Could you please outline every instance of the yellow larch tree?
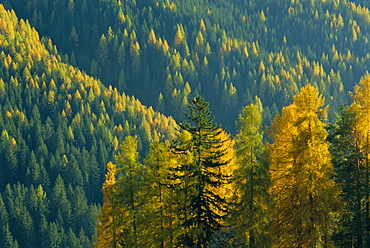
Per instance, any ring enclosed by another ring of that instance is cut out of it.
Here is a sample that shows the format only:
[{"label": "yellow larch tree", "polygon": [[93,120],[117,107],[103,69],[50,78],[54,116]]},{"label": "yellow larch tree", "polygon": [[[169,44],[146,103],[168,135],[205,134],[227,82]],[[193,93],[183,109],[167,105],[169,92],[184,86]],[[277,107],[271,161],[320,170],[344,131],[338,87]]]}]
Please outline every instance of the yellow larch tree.
[{"label": "yellow larch tree", "polygon": [[333,229],[333,216],[340,205],[338,188],[332,178],[334,173],[326,139],[327,133],[323,119],[326,113],[326,109],[322,107],[324,103],[324,99],[315,87],[307,85],[295,96],[292,104],[284,108],[281,115],[277,115],[272,122],[271,135],[273,142],[270,148],[270,170],[272,183],[270,191],[274,204],[272,222],[272,232],[273,244],[279,247],[331,247],[330,235]]},{"label": "yellow larch tree", "polygon": [[178,24],[177,26],[177,30],[175,35],[174,38],[174,46],[178,48],[181,45],[179,44],[183,44],[186,41],[185,34],[183,27],[181,24]]},{"label": "yellow larch tree", "polygon": [[238,167],[233,176],[233,183],[235,186],[235,203],[231,213],[232,223],[243,242],[249,247],[269,247],[268,230],[270,220],[269,216],[269,178],[268,165],[264,156],[265,150],[263,142],[262,120],[262,107],[255,104],[250,104],[244,108],[239,116],[239,120],[237,124],[238,128],[238,132],[236,136],[236,155]]},{"label": "yellow larch tree", "polygon": [[120,148],[116,156],[117,166],[110,162],[107,165],[108,171],[106,175],[106,179],[103,185],[103,189],[104,200],[97,227],[97,236],[95,244],[96,248],[105,247],[117,248],[126,247],[147,247],[148,242],[146,229],[147,225],[144,219],[144,214],[146,205],[145,196],[145,192],[141,191],[143,186],[144,170],[142,166],[139,162],[139,156],[137,150],[138,140],[132,136],[127,136],[124,141],[120,144]]},{"label": "yellow larch tree", "polygon": [[[354,87],[353,102],[349,107],[350,111],[354,113],[355,117],[354,124],[354,132],[360,148],[360,152],[362,153],[362,158],[360,162],[360,168],[364,168],[365,182],[364,187],[365,194],[364,205],[365,219],[365,223],[369,223],[370,219],[370,190],[369,192],[370,174],[369,162],[370,160],[370,76],[366,76],[360,80],[360,83]],[[365,240],[370,240],[370,226],[367,224],[365,232]]]},{"label": "yellow larch tree", "polygon": [[169,179],[170,170],[178,164],[179,157],[171,152],[169,141],[160,143],[158,138],[153,142],[151,143],[149,152],[148,152],[144,161],[144,164],[147,169],[145,184],[143,189],[146,193],[147,200],[148,202],[144,212],[147,222],[147,232],[150,237],[148,244],[149,247],[168,248],[174,247],[176,237],[179,232],[176,230],[180,229],[178,212],[176,212],[175,206],[177,205],[176,192],[174,192]]},{"label": "yellow larch tree", "polygon": [[103,204],[102,208],[98,217],[99,221],[97,225],[97,238],[94,246],[97,248],[109,247],[116,248],[120,247],[118,244],[118,236],[119,234],[117,226],[117,219],[114,212],[116,211],[115,206],[114,198],[116,182],[116,176],[117,170],[116,165],[111,162],[108,162],[107,167],[107,172],[105,176],[105,181],[102,187],[103,197]]},{"label": "yellow larch tree", "polygon": [[120,244],[123,247],[145,247],[148,241],[146,237],[146,229],[147,225],[145,221],[143,213],[145,209],[146,202],[145,197],[146,192],[142,191],[144,175],[145,171],[142,164],[139,162],[138,141],[136,137],[131,136],[127,136],[121,144],[118,153],[115,157],[117,162],[117,180],[116,199],[117,205],[115,205],[117,211],[119,211]]}]

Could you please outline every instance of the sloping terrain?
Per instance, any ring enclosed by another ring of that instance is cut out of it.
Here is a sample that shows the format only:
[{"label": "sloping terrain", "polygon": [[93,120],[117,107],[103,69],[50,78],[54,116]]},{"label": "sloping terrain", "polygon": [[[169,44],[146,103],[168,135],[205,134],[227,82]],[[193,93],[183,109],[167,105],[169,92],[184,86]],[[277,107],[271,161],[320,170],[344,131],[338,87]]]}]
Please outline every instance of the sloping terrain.
[{"label": "sloping terrain", "polygon": [[128,134],[139,136],[141,148],[145,148],[153,138],[169,139],[175,125],[174,120],[143,106],[136,98],[120,93],[115,89],[105,87],[98,81],[70,65],[63,63],[50,39],[41,41],[38,34],[28,21],[19,20],[13,11],[6,11],[0,6],[0,127],[1,132],[0,145],[0,220],[0,244],[8,244],[18,242],[19,247],[70,247],[75,244],[90,248],[95,226],[95,216],[99,209],[97,204],[101,203],[101,188],[106,163],[112,159],[120,140]]},{"label": "sloping terrain", "polygon": [[86,1],[58,0],[28,1],[12,0],[11,4],[21,17],[29,19],[41,34],[51,37],[63,54],[68,55],[69,61],[102,80],[105,85],[112,85],[129,94],[133,94],[146,104],[153,107],[180,120],[189,97],[200,94],[211,102],[211,107],[217,118],[230,131],[234,131],[234,121],[243,106],[253,101],[256,94],[260,97],[265,107],[265,118],[268,122],[279,109],[288,104],[301,86],[310,83],[318,87],[331,107],[330,117],[335,109],[347,101],[347,93],[366,71],[369,66],[368,42],[369,38],[369,13],[368,9],[350,1],[341,0],[331,1],[307,0],[273,0],[259,1],[203,0],[173,1],[165,0],[127,1],[105,0]]},{"label": "sloping terrain", "polygon": [[309,83],[317,87],[329,106],[329,117],[349,100],[347,94],[370,67],[369,40],[370,10],[360,5],[366,3],[341,0],[267,0],[263,1],[251,0],[147,0],[143,1],[127,0],[7,0],[0,8],[0,218],[0,243],[12,247],[90,247],[101,197],[101,188],[106,163],[113,159],[119,143],[128,134],[138,136],[140,149],[146,151],[148,143],[157,137],[164,140],[173,137],[176,125],[175,120],[162,114],[171,115],[180,121],[188,103],[193,96],[200,94],[209,102],[217,123],[221,123],[230,132],[235,132],[235,121],[242,107],[252,102],[258,95],[264,106],[264,116],[266,124],[284,106],[290,103],[300,87]]}]

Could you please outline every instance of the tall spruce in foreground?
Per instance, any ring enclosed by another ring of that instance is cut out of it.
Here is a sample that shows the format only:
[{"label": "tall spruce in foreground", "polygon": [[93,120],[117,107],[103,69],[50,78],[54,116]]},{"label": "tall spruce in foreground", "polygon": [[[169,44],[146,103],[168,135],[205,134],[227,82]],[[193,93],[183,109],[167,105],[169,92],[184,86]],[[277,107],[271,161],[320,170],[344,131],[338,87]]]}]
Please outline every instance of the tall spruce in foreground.
[{"label": "tall spruce in foreground", "polygon": [[251,104],[245,107],[239,116],[238,129],[238,133],[236,136],[236,144],[238,168],[234,174],[234,182],[236,190],[235,201],[235,205],[232,212],[232,221],[237,231],[245,241],[248,247],[268,247],[269,243],[267,230],[269,223],[269,196],[268,191],[269,187],[268,164],[262,160],[265,149],[263,143],[262,118],[262,107],[255,104]]},{"label": "tall spruce in foreground", "polygon": [[363,156],[360,149],[358,136],[355,131],[355,113],[349,110],[347,106],[339,110],[340,111],[336,118],[336,122],[328,127],[329,134],[327,139],[330,144],[330,150],[332,158],[332,162],[334,167],[336,176],[335,180],[342,186],[342,191],[341,195],[343,200],[346,204],[339,220],[339,227],[336,232],[334,240],[337,247],[367,247],[364,242],[366,222],[365,209],[365,201],[364,201],[366,186],[365,182],[366,176],[366,170],[362,165]]},{"label": "tall spruce in foreground", "polygon": [[222,227],[225,219],[229,211],[228,203],[222,187],[229,183],[229,175],[224,172],[223,168],[228,165],[228,161],[223,161],[226,152],[222,145],[226,140],[221,138],[223,130],[212,122],[215,117],[211,117],[211,113],[209,109],[209,103],[205,102],[202,97],[198,96],[193,99],[191,106],[189,104],[189,113],[185,115],[190,122],[180,122],[181,136],[173,142],[173,151],[178,154],[186,155],[189,159],[175,168],[173,178],[177,183],[177,188],[179,195],[183,200],[179,210],[181,217],[182,237],[179,245],[186,247],[206,247],[211,235]]},{"label": "tall spruce in foreground", "polygon": [[339,203],[338,197],[339,191],[332,177],[334,172],[326,140],[327,134],[325,126],[320,117],[325,113],[325,109],[320,108],[324,105],[324,100],[315,87],[308,85],[301,89],[300,93],[294,97],[293,103],[282,110],[282,114],[275,117],[273,121],[271,135],[273,140],[270,157],[271,161],[270,169],[272,184],[270,191],[275,204],[273,214],[272,226],[273,234],[273,243],[281,247],[332,247],[332,242],[330,238],[333,227],[333,218]]}]

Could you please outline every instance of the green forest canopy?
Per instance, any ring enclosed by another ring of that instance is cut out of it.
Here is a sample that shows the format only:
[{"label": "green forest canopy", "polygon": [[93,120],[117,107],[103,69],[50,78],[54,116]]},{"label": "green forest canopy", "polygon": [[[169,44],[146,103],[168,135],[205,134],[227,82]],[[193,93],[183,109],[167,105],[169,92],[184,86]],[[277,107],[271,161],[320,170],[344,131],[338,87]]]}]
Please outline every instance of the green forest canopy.
[{"label": "green forest canopy", "polygon": [[252,102],[256,94],[260,97],[265,107],[265,118],[268,122],[278,110],[287,105],[302,86],[308,83],[316,86],[325,97],[330,106],[330,119],[336,108],[348,101],[347,93],[366,71],[369,66],[368,42],[369,38],[369,10],[354,2],[342,0],[329,1],[299,0],[232,1],[228,0],[205,1],[151,0],[137,2],[133,0],[127,1],[106,0],[82,1],[48,1],[28,1],[25,8],[24,1],[14,0],[11,3],[18,15],[29,20],[41,34],[51,38],[72,65],[77,65],[93,76],[100,78],[105,85],[112,85],[129,94],[133,94],[147,105],[176,118],[180,120],[190,97],[200,94],[210,101],[212,109],[220,123],[228,127],[230,132],[235,132],[234,121],[242,107]]},{"label": "green forest canopy", "polygon": [[31,27],[28,21],[19,20],[13,11],[6,11],[0,4],[0,59],[0,99],[1,161],[0,174],[1,202],[6,203],[1,206],[2,230],[1,244],[16,240],[20,247],[44,246],[49,248],[51,243],[57,247],[70,247],[72,242],[90,248],[95,227],[95,217],[102,199],[101,188],[106,163],[112,160],[119,143],[126,135],[138,135],[141,147],[145,147],[151,140],[170,138],[176,126],[175,121],[141,104],[136,98],[120,93],[116,89],[104,87],[100,82],[72,66],[62,62],[61,58],[50,39],[42,43],[35,29]]},{"label": "green forest canopy", "polygon": [[[175,120],[162,114],[171,115],[178,121],[184,118],[183,114],[192,98],[200,93],[209,102],[217,121],[234,133],[238,131],[234,123],[244,106],[254,102],[257,94],[264,106],[263,117],[267,125],[279,110],[290,103],[301,87],[309,83],[318,88],[329,106],[329,119],[334,122],[333,113],[349,101],[347,94],[366,72],[369,67],[369,10],[358,3],[349,1],[282,0],[250,1],[160,1],[131,1],[99,0],[85,1],[61,0],[57,1],[41,0],[26,1],[12,0],[6,2],[7,12],[1,6],[0,25],[0,116],[1,144],[0,192],[1,244],[5,243],[10,247],[54,246],[59,247],[78,245],[90,247],[102,198],[101,189],[106,162],[112,161],[122,140],[128,135],[137,136],[139,149],[143,155],[148,149],[148,144],[156,140],[174,139],[177,126]],[[351,223],[349,216],[343,223]]]}]

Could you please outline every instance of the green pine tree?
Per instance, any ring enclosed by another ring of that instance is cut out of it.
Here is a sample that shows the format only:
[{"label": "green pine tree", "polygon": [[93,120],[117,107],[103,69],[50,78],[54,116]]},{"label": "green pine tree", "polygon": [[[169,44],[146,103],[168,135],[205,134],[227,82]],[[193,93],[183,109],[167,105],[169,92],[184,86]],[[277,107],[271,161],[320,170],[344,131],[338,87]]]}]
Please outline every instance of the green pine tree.
[{"label": "green pine tree", "polygon": [[361,165],[362,155],[357,135],[355,135],[354,128],[355,113],[351,112],[348,108],[342,108],[337,116],[336,122],[328,127],[329,134],[327,139],[330,143],[330,151],[332,158],[332,162],[335,170],[336,180],[342,187],[342,200],[346,203],[339,222],[340,226],[335,235],[335,243],[340,247],[351,247],[354,243],[356,247],[364,247],[364,238],[366,221],[365,220],[365,207],[363,199],[365,196],[365,168]]},{"label": "green pine tree", "polygon": [[183,199],[180,211],[181,215],[181,226],[183,233],[180,241],[182,246],[189,247],[206,247],[208,241],[212,234],[221,228],[229,211],[229,208],[227,200],[221,189],[224,185],[229,183],[229,176],[224,172],[223,168],[228,165],[228,161],[223,161],[223,157],[227,154],[221,145],[227,140],[221,138],[223,131],[219,126],[213,124],[213,118],[209,109],[209,103],[204,101],[201,96],[196,96],[193,100],[191,105],[189,105],[189,112],[185,115],[190,122],[182,122],[179,124],[182,136],[173,141],[173,151],[177,154],[185,155],[189,158],[174,169],[177,173],[174,179],[178,181],[178,188]]}]

